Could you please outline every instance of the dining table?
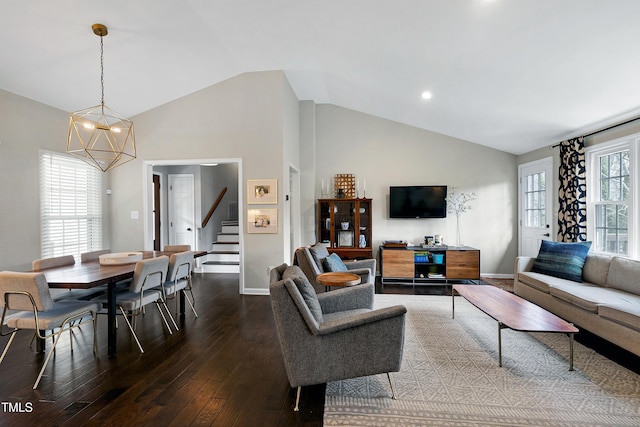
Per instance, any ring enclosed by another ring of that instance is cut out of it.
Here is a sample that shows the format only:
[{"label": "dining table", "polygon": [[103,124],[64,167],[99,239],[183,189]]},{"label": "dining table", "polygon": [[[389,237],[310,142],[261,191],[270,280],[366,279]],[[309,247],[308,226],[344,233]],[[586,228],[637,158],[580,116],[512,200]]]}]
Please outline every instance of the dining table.
[{"label": "dining table", "polygon": [[[81,262],[72,265],[33,270],[44,273],[50,288],[83,289],[91,289],[107,285],[107,311],[108,325],[107,329],[108,341],[108,356],[115,356],[117,352],[116,325],[117,308],[116,303],[116,287],[117,283],[133,278],[136,262],[104,265],[98,260],[92,260],[87,262]],[[143,259],[157,257],[165,255],[169,256],[176,252],[158,251],[141,251]],[[185,310],[184,295],[180,292],[180,315],[183,316]],[[195,259],[206,255],[207,251],[193,251]],[[43,344],[39,343],[38,348]]]}]

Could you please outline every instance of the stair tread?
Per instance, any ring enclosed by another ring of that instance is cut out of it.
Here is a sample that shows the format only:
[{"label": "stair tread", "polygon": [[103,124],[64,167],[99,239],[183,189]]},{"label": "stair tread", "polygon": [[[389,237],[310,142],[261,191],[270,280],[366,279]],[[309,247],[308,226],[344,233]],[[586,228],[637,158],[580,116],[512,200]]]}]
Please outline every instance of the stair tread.
[{"label": "stair tread", "polygon": [[207,254],[215,255],[218,254],[226,254],[239,255],[239,251],[235,251],[221,250],[220,251],[212,250],[213,251],[208,251]]},{"label": "stair tread", "polygon": [[206,265],[239,265],[239,262],[237,261],[207,261],[202,264]]},{"label": "stair tread", "polygon": [[239,244],[239,241],[216,241],[211,244]]}]

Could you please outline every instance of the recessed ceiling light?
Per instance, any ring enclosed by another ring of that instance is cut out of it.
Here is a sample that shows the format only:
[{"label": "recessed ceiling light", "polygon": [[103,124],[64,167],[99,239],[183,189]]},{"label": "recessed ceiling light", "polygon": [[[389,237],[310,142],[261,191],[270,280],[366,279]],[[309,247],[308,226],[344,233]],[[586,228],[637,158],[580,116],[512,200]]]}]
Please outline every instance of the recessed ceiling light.
[{"label": "recessed ceiling light", "polygon": [[421,96],[423,99],[427,99],[427,100],[432,98],[432,96],[431,92],[427,91],[423,91],[425,92],[422,92]]}]

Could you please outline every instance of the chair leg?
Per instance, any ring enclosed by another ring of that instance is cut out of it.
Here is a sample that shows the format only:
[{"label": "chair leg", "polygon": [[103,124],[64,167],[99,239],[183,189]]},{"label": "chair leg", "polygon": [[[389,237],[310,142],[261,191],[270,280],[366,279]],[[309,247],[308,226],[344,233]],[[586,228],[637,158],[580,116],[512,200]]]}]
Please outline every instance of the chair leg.
[{"label": "chair leg", "polygon": [[45,369],[48,363],[51,356],[54,352],[57,344],[62,333],[65,329],[64,328],[60,328],[58,332],[55,335],[53,344],[45,359],[44,363],[36,380],[33,387],[34,391],[36,389],[43,375]]},{"label": "chair leg", "polygon": [[391,398],[394,400],[396,400],[395,392],[393,383],[392,378],[390,372],[387,372],[387,376],[390,384],[392,394]]},{"label": "chair leg", "polygon": [[127,315],[121,305],[119,308],[124,318],[124,319],[128,326],[142,354],[144,351],[133,328],[127,317]]},{"label": "chair leg", "polygon": [[10,346],[11,345],[16,333],[17,333],[18,329],[15,329],[11,334],[10,338],[7,343],[0,358],[0,362],[1,364]]},{"label": "chair leg", "polygon": [[301,386],[298,386],[296,395],[296,399],[295,404],[294,411],[297,412],[299,411],[299,403],[301,391]]},{"label": "chair leg", "polygon": [[162,304],[164,307],[176,330],[177,331],[179,331],[179,327],[177,326],[176,322],[167,305],[165,301],[163,301]]},{"label": "chair leg", "polygon": [[[156,303],[156,307],[158,307],[158,311],[159,311],[165,326],[166,326],[168,331],[169,331],[169,335],[173,335],[173,331],[171,330],[171,326],[169,326],[169,322],[167,322],[167,318],[162,311],[162,308],[160,308],[160,304],[157,300]],[[173,318],[174,317],[170,318],[173,319]]]},{"label": "chair leg", "polygon": [[194,314],[197,319],[198,315],[191,300],[188,296],[186,291],[183,289],[182,291],[185,297],[185,298]]}]

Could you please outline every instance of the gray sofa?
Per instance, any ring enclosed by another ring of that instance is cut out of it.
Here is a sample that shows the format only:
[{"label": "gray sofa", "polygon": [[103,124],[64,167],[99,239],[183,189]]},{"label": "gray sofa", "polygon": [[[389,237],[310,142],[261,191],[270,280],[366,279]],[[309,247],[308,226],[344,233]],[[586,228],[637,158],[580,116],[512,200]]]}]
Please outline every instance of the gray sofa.
[{"label": "gray sofa", "polygon": [[542,307],[564,319],[635,354],[640,356],[640,261],[617,256],[610,256],[588,253],[583,269],[583,282],[576,282],[543,274],[531,272],[535,257],[517,257],[515,266],[514,293]]},{"label": "gray sofa", "polygon": [[400,305],[374,310],[374,284],[367,284],[335,290],[317,295],[299,266],[283,264],[270,271],[270,297],[286,371],[291,387],[298,388],[295,409],[297,411],[301,387],[333,381],[384,373],[400,371],[403,352],[406,307]]},{"label": "gray sofa", "polygon": [[[323,267],[323,260],[330,255],[326,247],[319,243],[309,247],[301,247],[296,250],[294,256],[294,265],[298,265],[302,270],[317,293],[325,292],[325,286],[316,281],[317,276],[328,271]],[[361,277],[361,283],[375,283],[376,263],[376,259],[363,259],[365,260],[344,261],[345,266],[350,273],[356,274]]]}]

